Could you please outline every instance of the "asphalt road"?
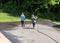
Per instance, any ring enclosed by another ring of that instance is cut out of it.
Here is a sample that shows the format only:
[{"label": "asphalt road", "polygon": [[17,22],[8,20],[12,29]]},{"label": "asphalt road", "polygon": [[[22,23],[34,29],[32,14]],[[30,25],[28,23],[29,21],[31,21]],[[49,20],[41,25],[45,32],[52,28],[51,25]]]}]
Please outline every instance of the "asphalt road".
[{"label": "asphalt road", "polygon": [[49,25],[36,24],[36,25],[35,29],[33,29],[31,24],[27,24],[26,23],[25,28],[23,28],[19,25],[15,26],[11,28],[10,27],[8,31],[7,28],[5,31],[4,29],[0,31],[13,43],[60,43],[60,28],[56,28],[48,26]]}]

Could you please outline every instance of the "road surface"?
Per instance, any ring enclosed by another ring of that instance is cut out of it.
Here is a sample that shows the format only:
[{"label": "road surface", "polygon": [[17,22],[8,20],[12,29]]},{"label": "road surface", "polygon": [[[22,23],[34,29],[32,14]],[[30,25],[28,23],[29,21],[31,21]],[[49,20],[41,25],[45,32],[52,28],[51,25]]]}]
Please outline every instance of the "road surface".
[{"label": "road surface", "polygon": [[2,33],[13,43],[60,43],[60,27],[58,30],[55,28],[45,25],[40,24],[36,24],[36,25],[35,29],[33,29],[31,24],[26,24],[24,28],[23,28],[19,25],[15,26],[17,27],[8,28],[12,30],[1,30]]}]

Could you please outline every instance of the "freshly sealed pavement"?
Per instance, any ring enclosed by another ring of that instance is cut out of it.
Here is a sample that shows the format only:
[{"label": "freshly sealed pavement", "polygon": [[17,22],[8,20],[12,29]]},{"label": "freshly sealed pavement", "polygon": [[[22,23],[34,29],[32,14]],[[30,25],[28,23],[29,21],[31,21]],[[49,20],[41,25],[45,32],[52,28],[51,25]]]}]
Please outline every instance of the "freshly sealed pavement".
[{"label": "freshly sealed pavement", "polygon": [[37,24],[36,25],[36,26],[33,30],[32,25],[33,24],[26,24],[24,28],[21,27],[21,25],[17,25],[17,26],[11,28],[10,27],[8,31],[8,29],[4,30],[6,29],[0,30],[12,43],[60,43],[60,28],[55,28],[47,25]]}]

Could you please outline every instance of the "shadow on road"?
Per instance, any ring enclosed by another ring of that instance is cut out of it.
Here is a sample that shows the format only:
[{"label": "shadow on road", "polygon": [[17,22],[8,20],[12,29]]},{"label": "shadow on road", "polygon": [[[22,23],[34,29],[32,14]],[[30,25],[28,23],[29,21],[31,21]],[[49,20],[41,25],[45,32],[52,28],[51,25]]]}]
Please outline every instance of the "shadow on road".
[{"label": "shadow on road", "polygon": [[17,39],[20,37],[10,34],[12,33],[2,32],[12,43],[21,43],[23,42]]},{"label": "shadow on road", "polygon": [[55,25],[52,27],[59,28],[60,28],[60,25]]},{"label": "shadow on road", "polygon": [[21,24],[19,23],[21,22],[0,22],[0,30],[15,30],[11,28],[16,27]]},{"label": "shadow on road", "polygon": [[60,31],[60,25],[55,25],[53,26],[59,33]]}]

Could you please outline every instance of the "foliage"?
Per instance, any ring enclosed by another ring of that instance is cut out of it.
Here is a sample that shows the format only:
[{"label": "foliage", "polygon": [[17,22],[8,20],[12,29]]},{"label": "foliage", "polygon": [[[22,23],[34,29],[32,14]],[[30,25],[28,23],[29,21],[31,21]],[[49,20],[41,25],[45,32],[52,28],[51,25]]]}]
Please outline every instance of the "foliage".
[{"label": "foliage", "polygon": [[60,18],[59,20],[60,16],[59,18],[60,14],[59,16],[60,10],[59,11],[60,7],[60,0],[0,0],[0,10],[4,10],[2,11],[5,12],[10,13],[10,15],[15,16],[20,16],[21,12],[24,12],[27,18],[30,18],[32,14],[33,14],[39,18],[42,17],[40,18],[44,18],[54,20],[58,20],[59,22]]}]

